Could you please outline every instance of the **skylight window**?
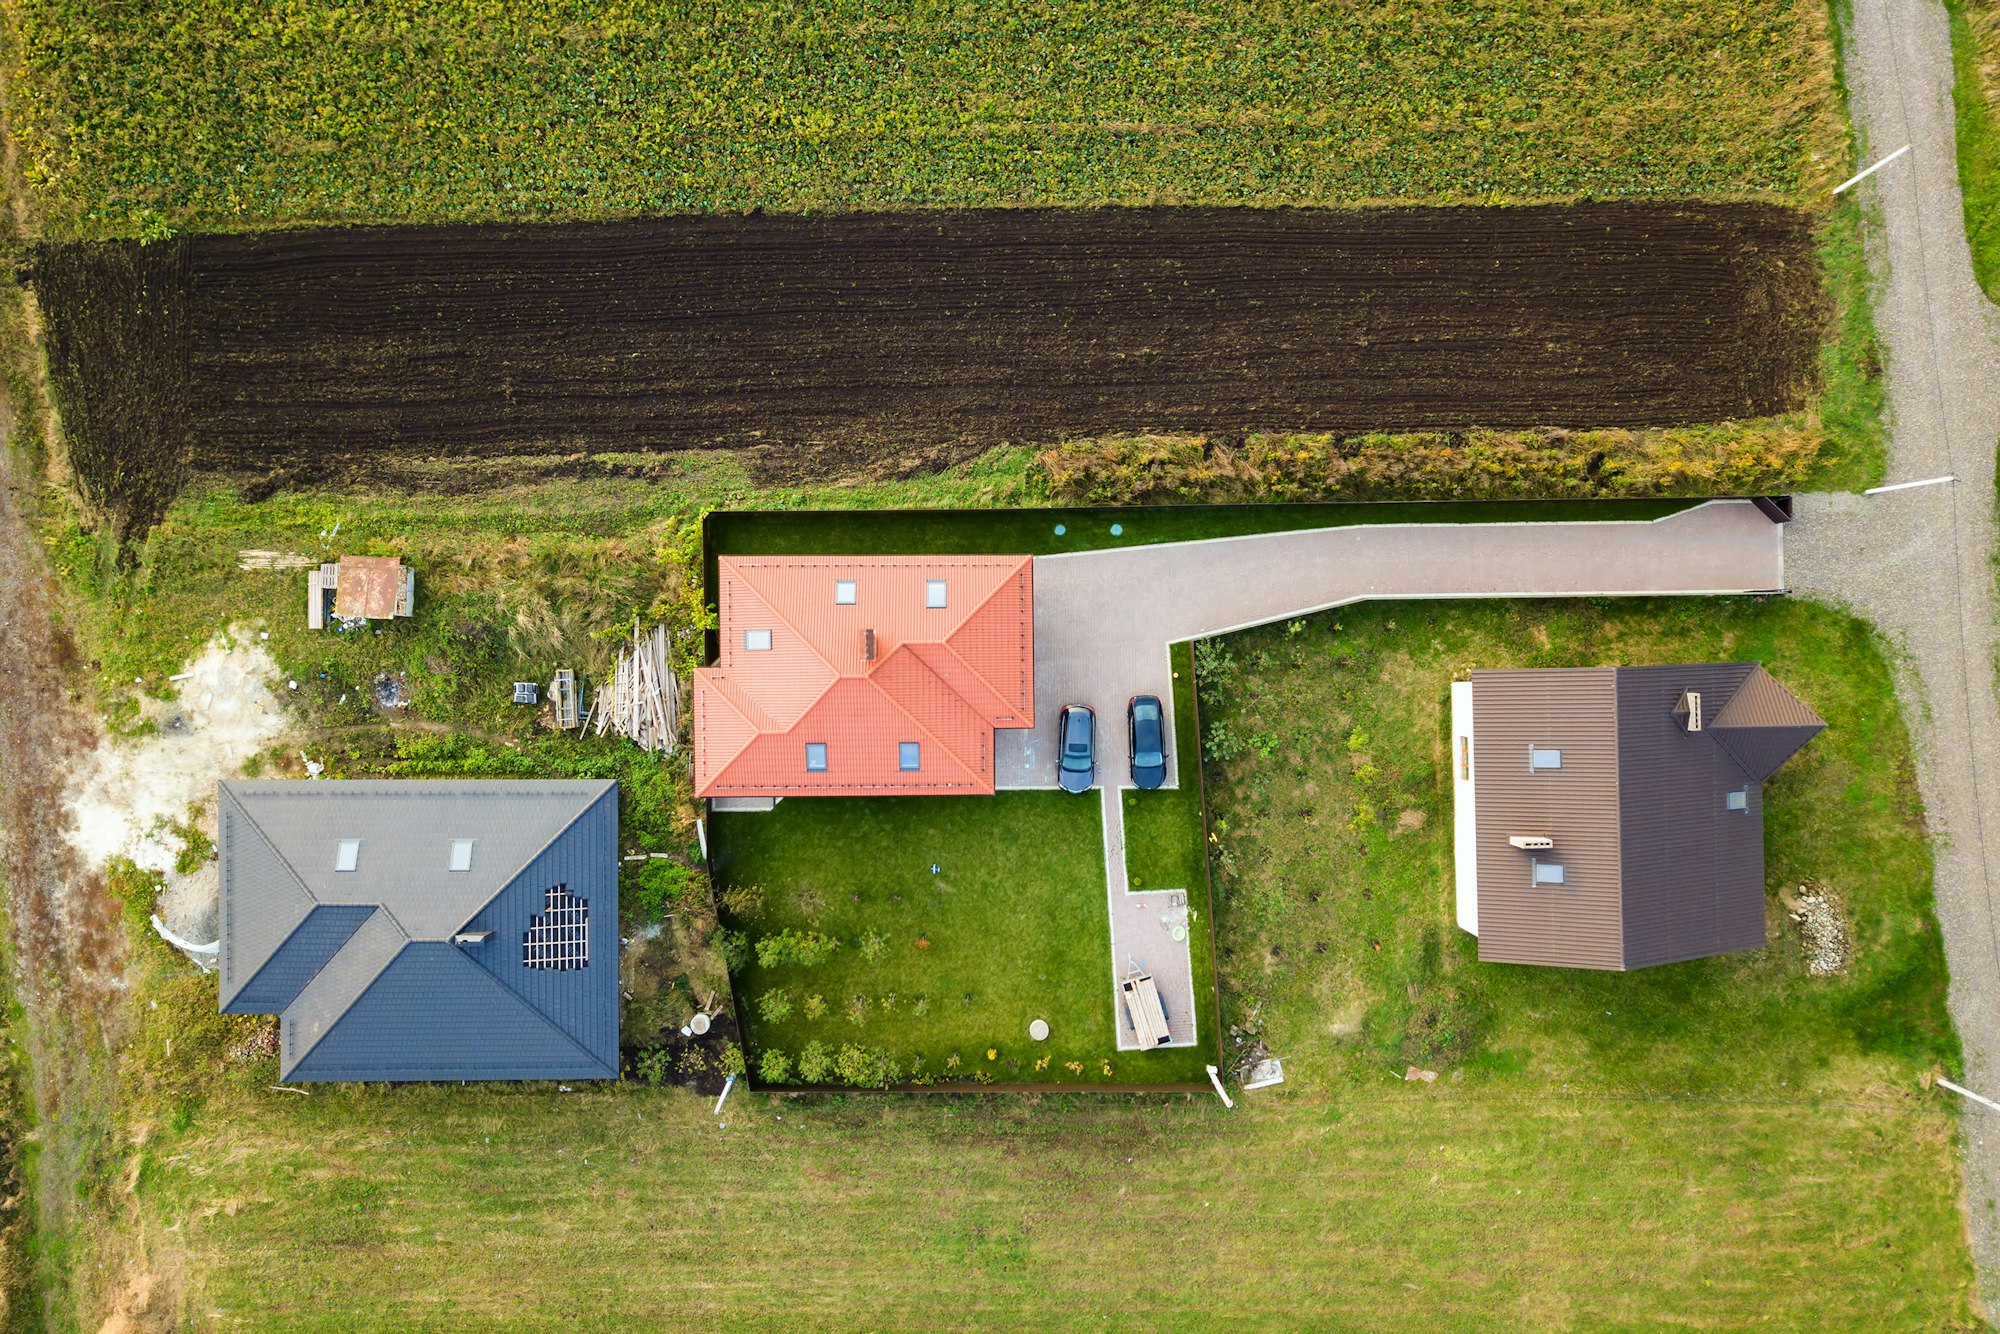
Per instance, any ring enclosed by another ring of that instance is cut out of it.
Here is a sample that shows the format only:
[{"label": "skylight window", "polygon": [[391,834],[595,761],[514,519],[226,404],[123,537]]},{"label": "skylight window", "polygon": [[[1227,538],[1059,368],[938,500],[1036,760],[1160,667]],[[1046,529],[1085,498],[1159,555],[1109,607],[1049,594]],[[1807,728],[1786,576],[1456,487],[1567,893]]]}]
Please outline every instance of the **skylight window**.
[{"label": "skylight window", "polygon": [[1533,864],[1534,883],[1538,885],[1561,885],[1565,883],[1565,870],[1562,864],[1537,860]]},{"label": "skylight window", "polygon": [[827,743],[813,742],[805,744],[806,770],[813,773],[826,772],[828,767]]},{"label": "skylight window", "polygon": [[947,605],[947,584],[945,580],[926,580],[926,607],[932,609],[944,609]]},{"label": "skylight window", "polygon": [[772,647],[772,632],[766,629],[744,631],[743,640],[744,649],[748,651],[769,651]]},{"label": "skylight window", "polygon": [[1749,808],[1748,795],[1748,788],[1730,791],[1726,795],[1726,809],[1733,812],[1747,812]]},{"label": "skylight window", "polygon": [[360,839],[341,839],[338,843],[334,868],[336,872],[352,872],[357,871]]},{"label": "skylight window", "polygon": [[470,872],[473,849],[475,840],[467,838],[452,840],[448,868],[452,872]]},{"label": "skylight window", "polygon": [[835,600],[838,605],[852,605],[856,603],[858,594],[857,582],[853,580],[836,580],[835,591]]},{"label": "skylight window", "polygon": [[1530,746],[1529,755],[1531,770],[1539,771],[1546,770],[1560,770],[1562,766],[1562,750],[1555,748]]},{"label": "skylight window", "polygon": [[588,967],[588,902],[569,894],[564,884],[546,890],[544,913],[531,915],[529,930],[524,935],[524,964],[527,968],[564,971]]},{"label": "skylight window", "polygon": [[899,746],[899,770],[905,772],[920,772],[920,742],[901,742]]}]

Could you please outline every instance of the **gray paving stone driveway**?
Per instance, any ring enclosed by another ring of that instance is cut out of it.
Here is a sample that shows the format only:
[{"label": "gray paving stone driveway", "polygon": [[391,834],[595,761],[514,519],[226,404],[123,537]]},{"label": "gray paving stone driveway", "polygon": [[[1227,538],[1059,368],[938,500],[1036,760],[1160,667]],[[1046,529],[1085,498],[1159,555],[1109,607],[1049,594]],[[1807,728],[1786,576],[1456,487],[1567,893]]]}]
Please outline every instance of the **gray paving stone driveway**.
[{"label": "gray paving stone driveway", "polygon": [[1130,696],[1146,693],[1172,698],[1168,645],[1367,599],[1749,593],[1784,588],[1783,531],[1747,501],[1716,501],[1656,521],[1350,526],[1066,554],[1035,559],[1036,729],[996,733],[996,778],[1003,790],[1055,786],[1055,725],[1062,704],[1087,703],[1099,714],[1100,783],[1130,785],[1124,711]]}]

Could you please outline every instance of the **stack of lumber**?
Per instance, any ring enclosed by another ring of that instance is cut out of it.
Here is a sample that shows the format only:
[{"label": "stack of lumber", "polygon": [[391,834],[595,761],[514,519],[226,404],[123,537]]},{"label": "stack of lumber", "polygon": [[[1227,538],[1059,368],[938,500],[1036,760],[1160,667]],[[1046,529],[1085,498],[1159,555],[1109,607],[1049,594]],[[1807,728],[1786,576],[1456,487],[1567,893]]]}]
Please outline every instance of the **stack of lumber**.
[{"label": "stack of lumber", "polygon": [[680,695],[678,683],[669,665],[665,626],[656,627],[649,633],[641,632],[635,622],[631,644],[620,650],[610,682],[601,684],[592,711],[597,736],[609,730],[634,741],[644,749],[672,754],[676,750]]}]

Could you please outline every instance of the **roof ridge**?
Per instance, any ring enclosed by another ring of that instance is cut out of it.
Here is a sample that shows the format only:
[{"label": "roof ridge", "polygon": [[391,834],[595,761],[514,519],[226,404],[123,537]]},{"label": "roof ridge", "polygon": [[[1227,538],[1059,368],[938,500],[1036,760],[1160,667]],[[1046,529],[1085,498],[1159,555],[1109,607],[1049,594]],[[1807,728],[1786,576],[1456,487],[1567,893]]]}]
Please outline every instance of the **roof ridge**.
[{"label": "roof ridge", "polygon": [[[1021,557],[981,602],[969,610],[940,643],[956,658],[1000,700],[1011,701],[1014,697],[964,657],[953,641],[1004,592],[1014,587],[1023,569],[1027,569],[1032,580],[1033,556]],[[1026,707],[1032,715],[1034,701],[1031,694]]]},{"label": "roof ridge", "polygon": [[452,934],[456,934],[517,882],[525,871],[558,840],[568,834],[582,818],[595,809],[607,796],[616,793],[615,780],[594,780],[607,785],[591,799],[574,812],[541,843],[535,846],[511,873],[498,884],[495,889],[454,927]]},{"label": "roof ridge", "polygon": [[[783,624],[832,675],[836,682],[845,676],[839,668],[820,648],[785,612],[780,603],[751,581],[736,557],[719,557],[718,571],[722,568],[720,562],[727,561],[735,576],[744,582],[779,622]],[[722,618],[722,610],[718,605],[718,624]],[[823,689],[815,699],[823,698],[827,690]]]},{"label": "roof ridge", "polygon": [[309,902],[316,906],[324,906],[274,838],[264,828],[261,823],[236,796],[228,784],[218,783],[219,796],[226,797],[282,866]]},{"label": "roof ridge", "polygon": [[[379,920],[386,922],[400,938],[346,1000],[328,1014],[326,1023],[304,1048],[296,1053],[289,1066],[280,1073],[287,1077],[339,1024],[342,1018],[373,985],[411,942],[409,935],[393,915],[384,910],[370,916],[325,962],[305,988],[301,989],[281,1013],[281,1034],[284,1021],[291,1018],[293,1010],[334,963],[366,936],[369,928]],[[370,937],[361,948],[365,951],[375,948]]]},{"label": "roof ridge", "polygon": [[[878,684],[871,673],[865,680],[868,685],[882,695],[897,712],[907,719],[920,732],[934,742],[972,776],[978,777],[980,772],[949,744],[906,707],[895,695]],[[962,695],[932,669],[914,649],[907,644],[899,645],[890,658],[907,651],[912,661],[934,680],[963,707],[971,711],[983,724],[987,721]]]}]

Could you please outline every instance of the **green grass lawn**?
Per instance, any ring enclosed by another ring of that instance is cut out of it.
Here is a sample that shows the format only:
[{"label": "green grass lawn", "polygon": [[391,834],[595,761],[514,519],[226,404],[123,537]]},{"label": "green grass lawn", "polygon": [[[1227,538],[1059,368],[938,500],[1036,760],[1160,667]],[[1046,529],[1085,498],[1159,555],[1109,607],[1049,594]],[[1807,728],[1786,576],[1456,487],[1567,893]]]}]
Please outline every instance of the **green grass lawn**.
[{"label": "green grass lawn", "polygon": [[[1946,968],[1931,905],[1931,861],[1905,729],[1894,706],[1889,671],[1864,623],[1803,601],[1693,600],[1543,603],[1387,603],[1358,606],[1240,635],[1202,653],[1211,799],[1220,836],[1216,883],[1226,1011],[1253,1024],[1308,1084],[1376,1088],[1386,1067],[1427,1063],[1474,1088],[1564,1087],[1594,1091],[1845,1097],[1883,1086],[1909,1087],[1930,1067],[1957,1068],[1958,1044],[1945,1010]],[[1579,665],[1757,659],[1826,718],[1829,727],[1767,785],[1768,947],[1759,951],[1621,974],[1478,964],[1475,941],[1453,922],[1452,803],[1445,763],[1449,681],[1474,667]],[[1857,949],[1845,974],[1813,980],[1779,896],[1812,878],[1844,898]]]},{"label": "green grass lawn", "polygon": [[654,211],[1165,202],[1280,204],[1756,195],[1811,200],[1848,170],[1825,6],[1816,0],[1751,0],[1728,6],[1613,0],[1583,8],[1539,0],[1470,7],[1443,0],[1360,8],[1325,0],[1278,7],[1231,2],[1195,10],[1018,0],[996,7],[921,0],[603,6],[572,0],[517,7],[465,0],[349,9],[212,0],[171,8],[111,9],[81,0],[9,0],[10,108],[28,188],[49,232],[62,236],[155,235],[169,228],[228,229],[315,222],[582,217]]},{"label": "green grass lawn", "polygon": [[2000,7],[1991,0],[1947,0],[1955,77],[1953,94],[1958,162],[1965,223],[1976,277],[1989,298],[2000,299]]},{"label": "green grass lawn", "polygon": [[[1202,1081],[1213,1047],[1120,1053],[1116,1049],[1101,823],[1096,793],[1080,798],[1059,792],[1003,792],[990,797],[788,799],[769,813],[717,813],[710,829],[711,850],[721,888],[761,887],[762,908],[753,914],[725,913],[725,924],[758,938],[780,930],[815,930],[840,939],[838,950],[821,965],[745,966],[733,978],[753,1071],[772,1048],[796,1059],[808,1042],[886,1051],[902,1078],[1056,1084],[1189,1084]],[[1199,810],[1190,828],[1185,807],[1151,834],[1199,853]],[[1214,1033],[1212,986],[1197,1021],[1200,1033]],[[1050,1022],[1049,1041],[1032,1043],[1026,1029],[1035,1017]],[[782,1018],[769,1018],[772,994],[783,996]],[[879,957],[868,959],[864,941],[879,935]],[[1197,954],[1206,954],[1206,934],[1197,932]]]}]

